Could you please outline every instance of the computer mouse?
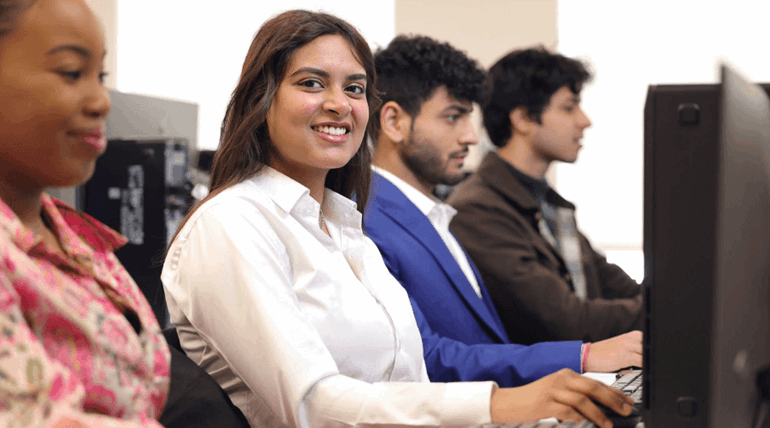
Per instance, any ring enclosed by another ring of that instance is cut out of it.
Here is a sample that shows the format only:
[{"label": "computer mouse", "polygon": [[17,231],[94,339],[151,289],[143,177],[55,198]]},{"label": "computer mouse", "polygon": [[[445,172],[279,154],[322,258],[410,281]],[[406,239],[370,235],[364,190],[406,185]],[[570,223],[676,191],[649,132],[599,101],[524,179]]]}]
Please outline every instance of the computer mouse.
[{"label": "computer mouse", "polygon": [[617,413],[613,410],[598,402],[593,402],[607,417],[613,424],[613,428],[635,428],[640,421],[641,423],[641,413],[636,407],[632,407],[631,413],[627,416],[623,416]]}]

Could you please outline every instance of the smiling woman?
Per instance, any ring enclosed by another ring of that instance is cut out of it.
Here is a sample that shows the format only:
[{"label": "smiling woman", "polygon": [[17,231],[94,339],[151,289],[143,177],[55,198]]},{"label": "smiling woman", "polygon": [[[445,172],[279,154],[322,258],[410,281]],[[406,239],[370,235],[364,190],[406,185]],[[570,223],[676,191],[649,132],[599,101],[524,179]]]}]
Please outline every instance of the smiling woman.
[{"label": "smiling woman", "polygon": [[295,52],[287,70],[287,75],[280,84],[267,115],[267,126],[278,155],[271,160],[270,166],[308,187],[316,200],[322,200],[321,194],[328,170],[344,167],[361,147],[369,115],[366,93],[367,80],[365,70],[353,53],[347,41],[340,35],[324,35],[315,39]]},{"label": "smiling woman", "polygon": [[589,396],[617,410],[631,411],[621,393],[570,372],[547,377],[520,388],[496,388],[493,382],[429,383],[420,333],[407,293],[386,268],[380,252],[362,230],[362,215],[368,195],[371,154],[365,140],[369,116],[380,104],[374,90],[374,59],[363,37],[346,22],[325,13],[289,11],[266,22],[255,36],[223,122],[222,136],[212,169],[211,194],[192,210],[169,247],[161,276],[171,317],[185,352],[221,385],[254,426],[318,427],[323,426],[464,425],[532,421],[548,416],[606,421],[599,410],[586,411]]},{"label": "smiling woman", "polygon": [[[88,9],[77,8],[75,2],[61,1],[57,2],[39,1],[21,16],[15,29],[4,37],[0,54],[0,77],[3,87],[3,102],[0,106],[0,117],[13,126],[4,126],[1,132],[0,149],[3,155],[1,163],[26,170],[25,174],[18,178],[26,180],[37,175],[42,176],[35,185],[66,186],[81,183],[92,174],[96,157],[104,150],[104,119],[111,108],[107,91],[102,84],[103,75],[102,62],[105,50],[98,22]],[[73,27],[75,23],[86,23],[75,32],[63,32],[61,25]]]},{"label": "smiling woman", "polygon": [[99,22],[83,0],[0,0],[0,191],[0,331],[0,426],[71,426],[160,427],[155,418],[161,413],[169,388],[169,352],[148,302],[112,252],[126,242],[124,238],[96,221],[45,195],[45,187],[80,185],[92,175],[96,159],[105,149],[104,122],[112,104],[103,85],[105,48]]}]

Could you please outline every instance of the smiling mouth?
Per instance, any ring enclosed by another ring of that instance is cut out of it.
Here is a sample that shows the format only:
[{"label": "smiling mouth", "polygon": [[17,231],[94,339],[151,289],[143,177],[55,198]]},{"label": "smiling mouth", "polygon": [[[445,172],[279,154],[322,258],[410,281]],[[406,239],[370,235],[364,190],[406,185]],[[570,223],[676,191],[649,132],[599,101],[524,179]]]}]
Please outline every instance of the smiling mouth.
[{"label": "smiling mouth", "polygon": [[350,132],[350,130],[344,127],[324,126],[313,126],[312,129],[318,132],[336,136],[342,135],[346,134]]},{"label": "smiling mouth", "polygon": [[104,137],[104,132],[100,130],[96,129],[81,131],[71,131],[67,132],[67,135],[80,141],[87,144],[95,149],[99,152],[103,152],[105,150],[107,143]]},{"label": "smiling mouth", "polygon": [[466,149],[458,152],[456,152],[451,154],[451,158],[456,159],[461,161],[469,154],[469,150]]}]

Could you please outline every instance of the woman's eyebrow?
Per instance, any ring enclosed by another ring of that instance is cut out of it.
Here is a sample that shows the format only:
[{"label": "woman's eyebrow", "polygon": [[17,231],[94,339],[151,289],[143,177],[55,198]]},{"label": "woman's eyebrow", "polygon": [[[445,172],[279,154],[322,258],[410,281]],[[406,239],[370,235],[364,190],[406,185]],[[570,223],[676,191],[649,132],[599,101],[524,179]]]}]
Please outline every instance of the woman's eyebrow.
[{"label": "woman's eyebrow", "polygon": [[90,51],[82,46],[71,44],[66,44],[64,45],[59,45],[48,51],[46,55],[52,55],[58,52],[65,51],[69,51],[73,52],[86,59],[90,59],[92,55]]},{"label": "woman's eyebrow", "polygon": [[[292,73],[289,77],[292,77],[298,74],[305,73],[309,73],[317,75],[321,77],[327,78],[331,75],[324,70],[312,67],[302,67]],[[357,73],[346,76],[346,80],[366,80],[366,75],[362,73]]]}]

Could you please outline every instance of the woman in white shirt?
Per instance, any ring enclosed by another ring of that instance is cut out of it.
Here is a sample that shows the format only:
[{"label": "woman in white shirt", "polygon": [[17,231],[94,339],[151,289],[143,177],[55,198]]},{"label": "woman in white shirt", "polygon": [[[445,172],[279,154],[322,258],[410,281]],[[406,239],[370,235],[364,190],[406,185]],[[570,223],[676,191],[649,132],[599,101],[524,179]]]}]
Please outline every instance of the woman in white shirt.
[{"label": "woman in white shirt", "polygon": [[376,247],[362,232],[361,221],[370,181],[370,152],[364,141],[367,123],[379,100],[373,90],[374,64],[367,43],[353,27],[332,15],[291,10],[266,22],[254,38],[223,123],[221,142],[212,167],[211,193],[190,213],[169,248],[162,275],[171,318],[187,354],[218,381],[254,426],[472,425],[532,421],[551,416],[570,420],[590,419],[601,424],[609,424],[591,398],[627,415],[630,401],[615,390],[565,370],[520,388],[499,389],[491,382],[441,384],[428,382],[420,336],[406,293],[388,271]]}]

